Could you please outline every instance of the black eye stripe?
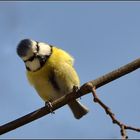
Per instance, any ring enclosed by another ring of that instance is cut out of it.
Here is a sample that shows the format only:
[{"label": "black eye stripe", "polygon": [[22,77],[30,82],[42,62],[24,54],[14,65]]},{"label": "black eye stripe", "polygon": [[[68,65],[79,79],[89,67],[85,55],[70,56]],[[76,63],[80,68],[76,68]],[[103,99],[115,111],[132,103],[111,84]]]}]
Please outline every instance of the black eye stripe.
[{"label": "black eye stripe", "polygon": [[[25,62],[29,61],[33,61],[36,56],[35,52],[34,55],[29,58],[29,59],[23,61]],[[37,45],[36,43],[37,51],[38,53],[40,49],[40,48],[38,44],[40,43],[36,41]]]},{"label": "black eye stripe", "polygon": [[38,46],[39,42],[35,42],[37,43],[36,48],[37,46],[37,52],[39,52],[40,46],[39,48],[39,44]]},{"label": "black eye stripe", "polygon": [[35,53],[34,55],[29,58],[29,59],[23,61],[25,62],[29,61],[33,61],[35,57]]}]

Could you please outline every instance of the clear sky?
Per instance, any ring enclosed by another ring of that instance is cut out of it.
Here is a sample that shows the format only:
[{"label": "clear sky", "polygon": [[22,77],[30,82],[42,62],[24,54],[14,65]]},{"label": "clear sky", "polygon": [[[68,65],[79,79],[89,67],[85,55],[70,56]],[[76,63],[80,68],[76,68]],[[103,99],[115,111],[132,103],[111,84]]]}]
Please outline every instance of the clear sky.
[{"label": "clear sky", "polygon": [[[100,76],[134,60],[140,56],[140,2],[0,2],[0,66],[1,64],[0,73],[0,125],[16,119],[33,111],[45,105],[44,103],[33,88],[28,83],[25,73],[25,66],[16,53],[16,47],[20,40],[26,38],[30,38],[39,41],[47,42],[50,44],[55,45],[69,52],[75,59],[75,68],[77,71],[81,80],[81,85],[88,81],[95,79]],[[91,111],[85,117],[80,120],[76,120],[73,116],[69,108],[66,106],[56,111],[54,116],[50,114],[46,116],[1,136],[0,138],[120,138],[120,131],[119,127],[113,124],[110,119],[99,105],[93,103],[91,93],[81,98],[81,102],[87,106]],[[134,72],[110,83],[97,90],[99,96],[112,110],[115,113],[117,118],[125,123],[133,126],[140,127],[140,69]],[[128,131],[129,138],[140,138],[140,133]]]}]

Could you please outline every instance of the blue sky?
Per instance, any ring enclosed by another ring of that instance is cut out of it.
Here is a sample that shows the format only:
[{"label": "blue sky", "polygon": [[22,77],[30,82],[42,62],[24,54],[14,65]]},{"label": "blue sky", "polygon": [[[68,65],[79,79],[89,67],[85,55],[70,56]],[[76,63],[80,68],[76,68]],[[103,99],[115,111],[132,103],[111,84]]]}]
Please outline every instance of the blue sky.
[{"label": "blue sky", "polygon": [[[1,51],[0,58],[0,63],[1,67],[0,72],[0,123],[1,125],[27,114],[45,105],[44,103],[37,94],[35,90],[29,85],[25,73],[25,66],[16,53],[16,47],[20,40],[26,38],[30,38],[38,41],[42,41],[59,47],[69,52],[75,59],[75,68],[79,75],[81,81],[81,85],[88,81],[92,80],[121,66],[130,62],[139,57],[140,51],[140,2],[0,2],[0,47]],[[54,116],[50,114],[44,117],[1,136],[1,138],[120,138],[120,132],[119,127],[113,124],[100,106],[92,102],[92,95],[89,94],[81,98],[81,102],[87,106],[91,111],[85,117],[80,120],[76,120],[73,116],[69,108],[66,106],[56,111]],[[116,115],[117,118],[127,124],[140,127],[140,101],[139,103],[140,95],[140,69],[134,72],[110,83],[97,90],[99,96],[112,110]],[[140,138],[140,133],[128,131],[129,138]]]}]

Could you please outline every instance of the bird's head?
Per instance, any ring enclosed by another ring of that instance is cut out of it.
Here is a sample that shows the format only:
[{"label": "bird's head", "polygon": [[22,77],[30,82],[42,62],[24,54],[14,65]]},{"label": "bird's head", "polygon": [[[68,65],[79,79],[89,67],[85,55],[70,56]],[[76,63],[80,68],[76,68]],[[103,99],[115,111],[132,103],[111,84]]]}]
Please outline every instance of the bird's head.
[{"label": "bird's head", "polygon": [[46,61],[46,59],[50,56],[52,52],[52,48],[51,46],[47,44],[42,42],[38,42],[30,39],[25,39],[20,41],[17,47],[17,53],[20,58],[24,61],[27,69],[31,71],[35,71],[39,69],[43,66]]}]

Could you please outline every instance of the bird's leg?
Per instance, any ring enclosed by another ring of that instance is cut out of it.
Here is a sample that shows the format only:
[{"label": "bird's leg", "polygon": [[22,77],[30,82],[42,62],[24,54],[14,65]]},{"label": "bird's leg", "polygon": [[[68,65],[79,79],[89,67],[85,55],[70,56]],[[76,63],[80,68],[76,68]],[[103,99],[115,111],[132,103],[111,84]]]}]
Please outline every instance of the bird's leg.
[{"label": "bird's leg", "polygon": [[45,103],[45,107],[46,105],[49,109],[51,113],[51,114],[55,114],[55,113],[52,109],[53,107],[51,102],[50,101],[46,101]]},{"label": "bird's leg", "polygon": [[77,92],[79,89],[79,87],[75,85],[73,87],[73,92]]},{"label": "bird's leg", "polygon": [[[80,93],[80,88],[78,86],[74,85],[73,88],[73,92],[75,92],[75,93],[79,91]],[[81,97],[80,98],[81,100]]]}]

